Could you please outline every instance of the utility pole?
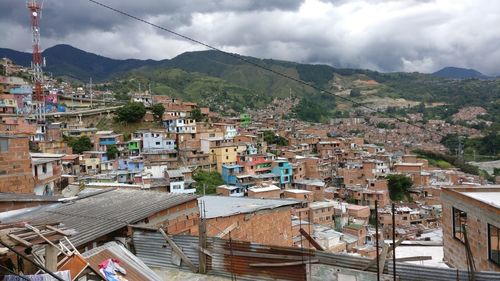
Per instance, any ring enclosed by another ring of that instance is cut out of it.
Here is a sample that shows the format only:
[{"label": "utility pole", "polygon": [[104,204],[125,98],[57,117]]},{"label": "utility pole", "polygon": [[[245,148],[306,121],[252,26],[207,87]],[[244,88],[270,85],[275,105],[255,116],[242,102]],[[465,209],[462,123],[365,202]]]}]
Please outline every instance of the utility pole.
[{"label": "utility pole", "polygon": [[458,143],[457,156],[458,160],[463,161],[463,146],[462,139],[463,141],[463,136],[458,136]]},{"label": "utility pole", "polygon": [[93,97],[92,82],[92,77],[90,77],[89,93],[90,95],[90,107],[92,110],[93,104]]}]

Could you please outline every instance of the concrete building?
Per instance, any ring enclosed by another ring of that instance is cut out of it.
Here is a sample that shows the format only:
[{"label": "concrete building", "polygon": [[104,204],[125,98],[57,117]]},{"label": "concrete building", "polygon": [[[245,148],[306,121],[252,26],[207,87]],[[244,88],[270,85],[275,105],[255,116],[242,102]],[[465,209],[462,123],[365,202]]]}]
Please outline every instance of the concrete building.
[{"label": "concrete building", "polygon": [[270,185],[266,186],[256,186],[249,188],[248,189],[248,197],[261,198],[280,198],[281,193],[281,189],[275,185]]},{"label": "concrete building", "polygon": [[187,119],[174,117],[170,117],[163,121],[165,128],[171,133],[185,133],[196,134],[197,130],[196,125],[196,121],[193,119]]},{"label": "concrete building", "polygon": [[500,250],[499,246],[500,226],[500,185],[494,186],[470,187],[457,187],[443,188],[441,195],[443,211],[442,216],[444,259],[446,263],[453,267],[461,269],[467,269],[467,254],[466,239],[468,242],[469,248],[477,271],[495,271],[500,272]]},{"label": "concrete building", "polygon": [[52,195],[60,192],[62,188],[61,186],[62,166],[62,160],[63,154],[54,154],[36,153],[32,153],[31,156],[33,175],[35,182],[34,193],[37,195]]},{"label": "concrete building", "polygon": [[273,173],[280,176],[279,181],[280,187],[284,188],[285,187],[289,187],[292,181],[293,177],[293,168],[292,166],[287,160],[283,159],[278,159],[272,162],[272,173]]},{"label": "concrete building", "polygon": [[166,178],[168,186],[168,191],[172,193],[184,193],[191,194],[195,193],[196,189],[193,185],[195,183],[188,174],[191,174],[191,170],[183,168],[182,169],[172,170],[167,170],[167,178]]}]

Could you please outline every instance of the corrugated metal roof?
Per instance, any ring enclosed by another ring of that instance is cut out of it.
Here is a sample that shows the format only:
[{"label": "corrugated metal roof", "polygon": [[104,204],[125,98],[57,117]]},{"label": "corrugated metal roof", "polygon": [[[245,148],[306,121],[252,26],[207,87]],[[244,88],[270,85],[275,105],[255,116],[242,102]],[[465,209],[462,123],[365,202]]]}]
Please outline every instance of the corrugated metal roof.
[{"label": "corrugated metal roof", "polygon": [[[267,263],[290,262],[295,257],[298,261],[302,260],[306,262],[316,258],[320,264],[353,270],[363,270],[372,260],[367,258],[345,254],[337,254],[321,251],[288,247],[273,247],[245,242],[234,241],[230,243],[226,240],[208,237],[207,242],[207,249],[213,256],[207,258],[207,266],[208,274],[229,277],[235,276],[238,280],[306,280],[304,265],[300,265],[270,268],[249,267],[250,263]],[[175,268],[185,270],[191,270],[181,262],[181,268],[172,263],[172,249],[158,232],[135,230],[133,237],[137,256],[149,266],[164,268]],[[456,280],[458,275],[460,280],[468,280],[468,274],[466,270],[449,269],[423,266],[397,262],[397,275],[400,281],[441,281]],[[179,235],[171,237],[174,241],[190,259],[198,266],[198,252],[192,245],[198,245],[198,237],[192,236]],[[500,272],[475,272],[475,281],[500,280]],[[392,261],[386,259],[387,263],[383,269],[383,273],[392,274]],[[285,255],[290,258],[286,260],[280,260],[276,258],[271,259],[265,254]],[[374,262],[367,271],[376,273],[376,266]],[[262,256],[248,257],[249,253],[262,254]]]},{"label": "corrugated metal roof", "polygon": [[142,281],[146,280],[157,281],[163,280],[138,258],[121,245],[115,242],[110,242],[102,246],[83,253],[82,256],[88,261],[90,265],[95,271],[99,272],[99,264],[105,260],[112,258],[119,260],[119,265],[126,270],[125,278],[130,281]]},{"label": "corrugated metal roof", "polygon": [[260,199],[244,197],[213,196],[204,196],[198,199],[198,200],[203,202],[206,210],[206,218],[224,217],[244,213],[249,213],[267,209],[271,209],[298,204],[300,201],[288,199],[289,200],[267,199]]},{"label": "corrugated metal roof", "polygon": [[[165,268],[180,268],[172,262],[172,249],[170,246],[159,232],[146,231],[138,229],[134,229],[133,237],[133,241],[136,254],[146,265],[154,267]],[[177,244],[186,256],[197,266],[199,265],[199,261],[198,250],[191,245],[198,245],[198,237],[195,236],[179,235],[172,237],[173,241]],[[181,269],[190,271],[190,268],[183,262],[181,262]]]},{"label": "corrugated metal roof", "polygon": [[33,201],[42,202],[56,202],[60,200],[64,196],[44,196],[32,194],[28,194],[8,193],[0,193],[0,202],[14,202],[12,201],[19,202],[27,201],[31,202]]},{"label": "corrugated metal roof", "polygon": [[33,224],[50,224],[61,223],[68,228],[74,229],[78,232],[70,238],[71,242],[76,246],[80,246],[93,240],[141,220],[155,213],[192,200],[196,200],[197,196],[193,195],[125,189],[114,189],[109,191],[96,194],[92,194],[85,198],[72,202],[44,208],[17,218],[17,220],[24,220],[29,221]]}]

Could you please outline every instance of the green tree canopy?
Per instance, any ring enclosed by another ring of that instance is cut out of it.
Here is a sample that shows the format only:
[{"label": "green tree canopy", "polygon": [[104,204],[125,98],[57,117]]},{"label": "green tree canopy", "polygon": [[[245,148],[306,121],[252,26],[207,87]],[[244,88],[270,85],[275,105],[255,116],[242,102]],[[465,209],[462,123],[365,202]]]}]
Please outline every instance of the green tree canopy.
[{"label": "green tree canopy", "polygon": [[412,201],[410,196],[409,191],[413,184],[412,180],[408,177],[404,175],[390,175],[388,176],[387,176],[389,191],[389,193],[391,200],[396,201],[400,201],[405,200],[405,197],[408,201]]},{"label": "green tree canopy", "polygon": [[109,145],[107,148],[106,153],[109,159],[114,159],[117,155],[119,153],[118,149],[116,145]]},{"label": "green tree canopy", "polygon": [[68,144],[72,149],[74,154],[75,153],[80,154],[84,151],[88,151],[92,149],[92,143],[89,137],[87,136],[82,136],[78,138],[73,138],[69,139]]},{"label": "green tree canopy", "polygon": [[153,116],[156,121],[161,121],[164,113],[165,112],[165,108],[164,108],[163,104],[159,103],[152,105],[152,110]]},{"label": "green tree canopy", "polygon": [[141,120],[144,116],[146,112],[146,109],[142,103],[134,102],[130,102],[125,105],[117,110],[116,113],[117,117],[119,121],[123,121],[129,123],[137,122]]},{"label": "green tree canopy", "polygon": [[[222,177],[217,171],[211,172],[201,170],[193,174],[193,178],[196,182],[196,193],[199,194],[203,194],[203,191],[206,194],[212,194],[216,193],[216,187],[224,184]],[[204,191],[203,190],[204,185],[205,187],[205,191]]]},{"label": "green tree canopy", "polygon": [[192,110],[191,115],[192,119],[193,119],[198,122],[202,121],[203,120],[203,116],[200,109],[198,108],[196,108]]}]

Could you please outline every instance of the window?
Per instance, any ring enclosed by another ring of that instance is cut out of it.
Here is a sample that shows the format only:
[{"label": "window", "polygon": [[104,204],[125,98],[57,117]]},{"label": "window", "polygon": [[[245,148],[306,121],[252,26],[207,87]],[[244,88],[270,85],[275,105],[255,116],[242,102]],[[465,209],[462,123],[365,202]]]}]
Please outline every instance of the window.
[{"label": "window", "polygon": [[453,219],[453,237],[459,240],[463,243],[464,243],[464,229],[467,225],[467,213],[458,209],[453,207],[452,209]]},{"label": "window", "polygon": [[42,167],[42,171],[43,173],[47,173],[47,164],[43,164]]},{"label": "window", "polygon": [[1,140],[0,141],[0,152],[4,152],[8,151],[8,141],[7,139],[3,139]]},{"label": "window", "polygon": [[498,265],[500,265],[500,248],[499,244],[500,228],[497,227],[492,225],[488,224],[488,256],[489,260]]},{"label": "window", "polygon": [[160,145],[160,142],[155,142],[156,145]]}]

